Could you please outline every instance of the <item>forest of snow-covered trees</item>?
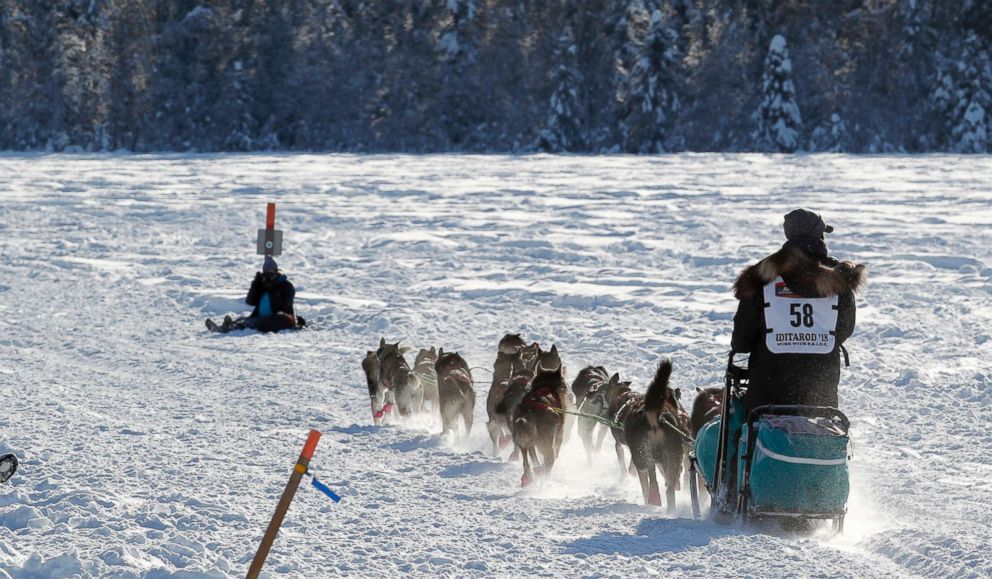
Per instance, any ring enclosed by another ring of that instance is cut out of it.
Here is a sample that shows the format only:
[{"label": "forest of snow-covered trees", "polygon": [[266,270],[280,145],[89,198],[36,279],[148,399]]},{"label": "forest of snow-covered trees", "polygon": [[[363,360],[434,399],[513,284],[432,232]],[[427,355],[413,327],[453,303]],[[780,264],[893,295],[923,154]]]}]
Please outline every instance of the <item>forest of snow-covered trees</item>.
[{"label": "forest of snow-covered trees", "polygon": [[530,151],[623,152],[710,151],[989,152],[992,148],[992,2],[985,0],[23,0],[0,0],[0,149],[175,151],[313,150],[378,151]]}]

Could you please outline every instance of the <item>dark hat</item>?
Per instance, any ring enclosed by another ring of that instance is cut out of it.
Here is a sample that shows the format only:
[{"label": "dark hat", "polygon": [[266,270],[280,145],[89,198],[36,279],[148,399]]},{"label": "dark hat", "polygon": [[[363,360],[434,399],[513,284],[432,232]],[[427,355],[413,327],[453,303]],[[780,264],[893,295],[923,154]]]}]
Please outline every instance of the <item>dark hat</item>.
[{"label": "dark hat", "polygon": [[807,237],[822,238],[824,233],[832,233],[833,227],[825,224],[820,215],[811,211],[804,209],[796,209],[785,215],[784,222],[784,231],[787,239],[793,239],[801,237]]},{"label": "dark hat", "polygon": [[262,269],[263,273],[274,272],[278,271],[278,267],[274,259],[270,256],[266,256],[264,260],[263,268]]}]

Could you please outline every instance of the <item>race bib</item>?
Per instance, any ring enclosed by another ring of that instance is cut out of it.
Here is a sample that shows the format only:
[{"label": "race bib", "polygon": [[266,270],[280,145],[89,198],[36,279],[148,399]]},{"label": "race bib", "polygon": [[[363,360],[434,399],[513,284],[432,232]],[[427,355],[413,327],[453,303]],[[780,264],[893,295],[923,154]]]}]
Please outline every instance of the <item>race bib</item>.
[{"label": "race bib", "polygon": [[839,299],[838,295],[822,298],[807,298],[791,291],[780,276],[764,286],[766,337],[766,346],[771,353],[827,354],[834,351]]}]

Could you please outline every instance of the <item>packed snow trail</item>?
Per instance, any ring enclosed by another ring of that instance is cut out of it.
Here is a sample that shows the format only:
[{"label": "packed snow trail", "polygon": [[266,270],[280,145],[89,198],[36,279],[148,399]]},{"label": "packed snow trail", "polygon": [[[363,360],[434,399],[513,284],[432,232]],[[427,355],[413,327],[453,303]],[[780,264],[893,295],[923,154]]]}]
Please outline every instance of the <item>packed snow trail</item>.
[{"label": "packed snow trail", "polygon": [[[0,155],[0,305],[5,321],[0,339],[0,453],[16,453],[20,470],[0,488],[0,577],[243,577],[309,428],[325,433],[310,467],[343,500],[338,505],[308,486],[300,489],[264,570],[270,577],[414,576],[992,576],[992,367],[992,159],[986,156],[897,157],[708,155],[648,157],[256,155],[7,155]],[[424,419],[403,425],[373,426],[360,359],[380,338],[459,351],[472,366],[492,367],[497,340],[508,330],[560,348],[570,381],[585,364],[602,364],[643,391],[661,356],[673,357],[673,380],[689,404],[694,387],[720,384],[735,306],[730,287],[739,269],[780,247],[782,215],[797,206],[818,210],[837,230],[827,238],[834,255],[869,265],[869,286],[858,299],[858,328],[847,344],[853,365],[842,372],[841,405],[853,422],[852,500],[844,536],[801,538],[692,520],[685,489],[676,518],[642,505],[636,481],[620,478],[610,438],[591,466],[573,434],[550,481],[537,489],[519,489],[520,466],[493,459],[484,423],[488,374],[477,370],[476,426],[469,441],[455,447],[439,437],[440,425]],[[249,310],[241,301],[260,262],[253,243],[268,201],[277,202],[285,241],[279,264],[298,288],[297,307],[312,328],[278,335],[208,333],[202,320]]]}]

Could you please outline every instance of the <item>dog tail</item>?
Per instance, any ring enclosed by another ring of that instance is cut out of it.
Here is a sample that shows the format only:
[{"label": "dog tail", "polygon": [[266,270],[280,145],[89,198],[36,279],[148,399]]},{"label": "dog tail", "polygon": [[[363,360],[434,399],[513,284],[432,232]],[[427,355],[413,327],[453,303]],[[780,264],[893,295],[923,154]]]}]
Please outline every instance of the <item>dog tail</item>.
[{"label": "dog tail", "polygon": [[669,358],[665,358],[660,363],[653,380],[650,384],[645,395],[645,400],[644,407],[646,411],[653,411],[660,412],[662,408],[669,386],[670,377],[672,372],[672,363]]}]

